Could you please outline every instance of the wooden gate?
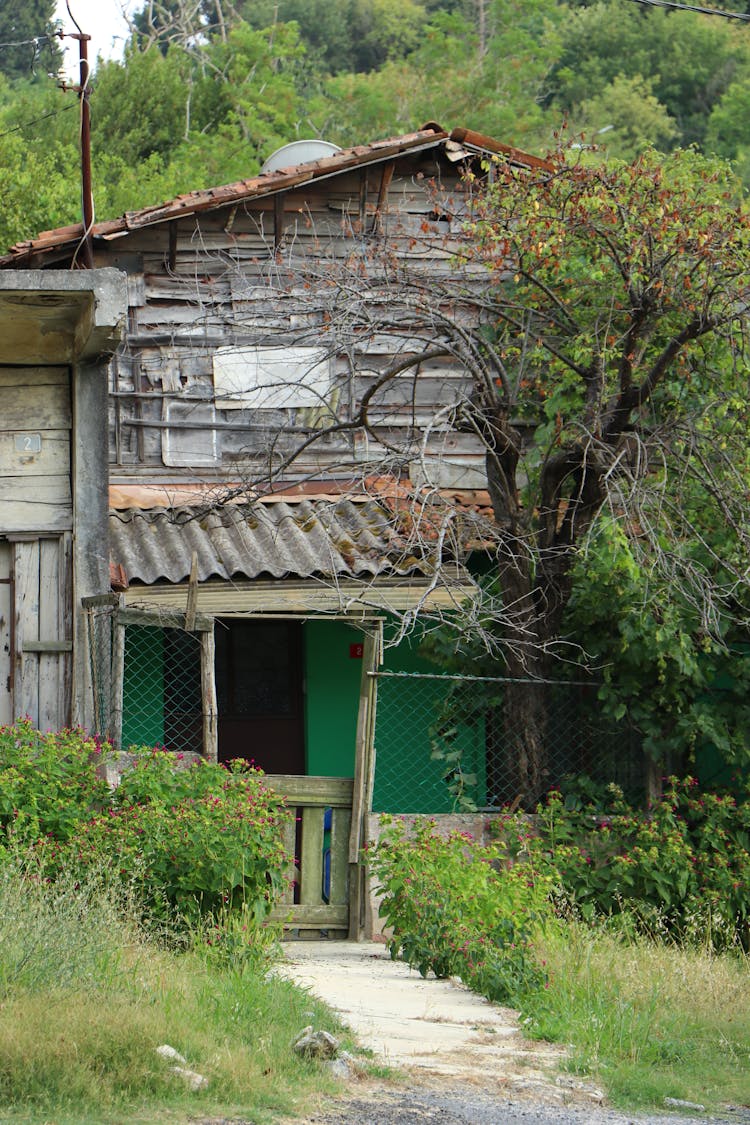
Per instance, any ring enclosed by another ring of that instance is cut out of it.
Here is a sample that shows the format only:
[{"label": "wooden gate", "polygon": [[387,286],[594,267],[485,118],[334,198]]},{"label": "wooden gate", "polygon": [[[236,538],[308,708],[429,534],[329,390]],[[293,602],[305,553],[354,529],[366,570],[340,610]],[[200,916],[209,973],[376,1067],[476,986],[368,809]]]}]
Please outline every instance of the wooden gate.
[{"label": "wooden gate", "polygon": [[343,937],[350,934],[350,867],[349,860],[354,782],[351,778],[312,777],[285,775],[266,775],[264,782],[286,798],[294,819],[288,825],[285,843],[289,855],[293,857],[289,872],[289,885],[282,904],[273,910],[272,919],[283,922],[286,931],[326,931],[329,936]]}]

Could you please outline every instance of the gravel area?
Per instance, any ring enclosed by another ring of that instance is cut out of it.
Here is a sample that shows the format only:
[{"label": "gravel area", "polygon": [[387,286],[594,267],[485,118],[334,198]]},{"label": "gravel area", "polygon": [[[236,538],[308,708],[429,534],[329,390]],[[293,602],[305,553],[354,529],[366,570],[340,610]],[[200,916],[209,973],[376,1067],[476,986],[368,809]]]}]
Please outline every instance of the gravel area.
[{"label": "gravel area", "polygon": [[685,1125],[750,1125],[750,1108],[728,1109],[721,1114],[686,1115],[677,1112],[660,1114],[628,1114],[600,1107],[542,1103],[530,1100],[491,1095],[473,1089],[444,1087],[441,1083],[423,1083],[395,1090],[391,1085],[376,1085],[334,1103],[327,1108],[293,1120],[295,1125],[419,1125],[430,1121],[438,1125],[557,1125]]}]

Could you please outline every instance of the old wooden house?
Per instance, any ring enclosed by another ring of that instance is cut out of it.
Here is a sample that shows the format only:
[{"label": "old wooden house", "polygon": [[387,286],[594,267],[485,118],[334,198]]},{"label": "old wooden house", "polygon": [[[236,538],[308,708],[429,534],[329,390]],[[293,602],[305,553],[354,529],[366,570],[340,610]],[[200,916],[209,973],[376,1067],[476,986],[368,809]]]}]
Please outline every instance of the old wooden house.
[{"label": "old wooden house", "polygon": [[[478,437],[457,422],[468,379],[454,353],[433,347],[442,327],[417,306],[388,297],[388,287],[406,262],[428,288],[449,275],[471,204],[471,177],[485,174],[492,158],[527,164],[535,159],[476,133],[428,125],[418,132],[345,150],[317,142],[297,142],[276,153],[254,179],[189,194],[93,227],[94,266],[120,269],[127,278],[128,308],[125,336],[109,367],[108,472],[98,469],[101,495],[109,485],[109,548],[115,591],[96,590],[84,601],[92,640],[92,705],[99,726],[116,744],[155,743],[224,760],[239,756],[256,761],[305,808],[304,853],[329,856],[329,872],[301,883],[305,918],[347,928],[346,864],[357,862],[363,814],[373,799],[375,674],[383,661],[383,629],[411,614],[454,609],[473,592],[460,539],[423,526],[409,501],[427,482],[467,511],[485,502],[484,451]],[[0,263],[6,269],[62,270],[74,266],[82,228],[71,226],[17,245]],[[398,310],[384,331],[382,316],[368,327],[361,287],[379,277],[368,298]],[[418,658],[406,642],[388,651],[389,667],[419,668]],[[428,758],[423,724],[414,727],[411,753]],[[107,540],[96,501],[89,515],[102,544]],[[396,373],[376,398],[371,391],[389,367]],[[367,425],[355,424],[366,405]]]},{"label": "old wooden house", "polygon": [[87,272],[24,270],[0,275],[0,392],[3,404],[0,419],[0,724],[27,714],[40,729],[58,729],[74,723],[94,726],[90,671],[81,598],[100,593],[109,583],[109,559],[101,534],[107,511],[106,490],[101,487],[107,473],[108,451],[102,421],[107,409],[108,362],[120,339],[126,314],[125,278],[111,269]]}]

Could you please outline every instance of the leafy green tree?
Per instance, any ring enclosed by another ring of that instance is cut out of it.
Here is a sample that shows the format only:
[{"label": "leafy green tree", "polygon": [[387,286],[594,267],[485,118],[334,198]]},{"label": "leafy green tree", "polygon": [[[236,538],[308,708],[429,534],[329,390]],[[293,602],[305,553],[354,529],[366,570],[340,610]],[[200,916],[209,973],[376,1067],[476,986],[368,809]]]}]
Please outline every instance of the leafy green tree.
[{"label": "leafy green tree", "polygon": [[[258,171],[264,157],[295,135],[306,108],[296,82],[296,68],[304,53],[294,24],[280,24],[271,29],[255,30],[240,22],[229,33],[225,41],[214,39],[186,50],[171,45],[165,52],[131,44],[123,63],[107,62],[98,71],[92,110],[95,137],[107,138],[106,146],[94,146],[95,191],[99,215],[117,214],[187,191],[253,175]],[[137,99],[138,113],[131,111]]]},{"label": "leafy green tree", "polygon": [[221,93],[226,109],[224,120],[251,149],[246,158],[251,162],[294,137],[298,123],[304,115],[304,107],[295,82],[295,63],[303,57],[304,49],[295,24],[280,24],[268,29],[256,30],[241,22],[231,30],[226,43],[213,43],[207,51],[213,75],[222,77]]},{"label": "leafy green tree", "polygon": [[[728,606],[708,628],[698,605],[687,595],[683,583],[670,583],[648,569],[636,551],[637,542],[612,520],[602,520],[572,571],[572,593],[564,627],[585,646],[587,658],[603,679],[598,698],[605,711],[616,720],[628,723],[640,733],[644,748],[652,764],[652,797],[658,793],[661,774],[681,772],[693,764],[696,748],[710,744],[728,765],[747,765],[749,750],[747,732],[750,721],[750,651],[747,631],[734,625]],[[706,552],[702,552],[704,567],[714,569]],[[745,616],[741,606],[734,604],[735,615]],[[695,552],[694,542],[685,546]]]},{"label": "leafy green tree", "polygon": [[668,151],[679,135],[678,126],[652,92],[652,82],[637,75],[629,79],[619,75],[597,94],[581,103],[571,123],[573,131],[581,130],[585,137],[602,146],[608,155],[623,159],[632,159],[648,144],[662,151]]},{"label": "leafy green tree", "polygon": [[402,57],[417,45],[427,17],[425,6],[416,0],[278,0],[248,0],[238,6],[243,18],[252,26],[258,28],[269,26],[277,22],[295,22],[310,57],[321,71],[332,74],[347,72],[368,72],[380,67],[389,59]]},{"label": "leafy green tree", "polygon": [[735,161],[738,171],[746,184],[750,176],[750,74],[732,83],[712,110],[707,123],[705,147],[709,151],[725,158]]},{"label": "leafy green tree", "polygon": [[[747,73],[750,62],[750,44],[746,30],[727,21],[688,12],[668,12],[660,9],[643,10],[637,5],[604,0],[575,10],[561,28],[563,47],[548,87],[546,104],[575,119],[578,106],[598,96],[620,76],[629,80],[644,75],[652,84],[651,92],[675,122],[679,131],[676,139],[683,146],[704,141],[709,112],[734,80]],[[608,122],[594,122],[597,129]]]},{"label": "leafy green tree", "polygon": [[[459,122],[518,145],[546,148],[552,133],[540,104],[548,73],[557,55],[556,25],[563,13],[552,0],[537,0],[523,4],[515,0],[494,0],[488,10],[488,38],[483,51],[475,21],[457,13],[437,13],[422,32],[420,45],[403,60],[394,60],[368,75],[339,75],[328,84],[332,126],[322,130],[341,143],[357,143],[363,136],[386,135],[395,131],[409,131],[432,119],[446,125]],[[446,82],[445,59],[451,59],[452,81]]]},{"label": "leafy green tree", "polygon": [[97,141],[105,142],[108,152],[119,155],[126,164],[134,165],[155,153],[165,156],[189,133],[191,122],[190,112],[192,91],[188,78],[189,61],[183,52],[170,50],[164,55],[157,51],[141,51],[130,47],[123,63],[112,61],[101,63],[97,69],[94,90],[91,100],[92,130]]},{"label": "leafy green tree", "polygon": [[55,10],[55,0],[5,0],[0,6],[0,72],[11,78],[27,77],[38,71],[45,73],[50,70],[56,72],[60,64],[61,54],[58,40],[52,36],[52,21]]},{"label": "leafy green tree", "polygon": [[75,222],[80,219],[80,190],[79,161],[77,149],[60,144],[45,154],[28,147],[21,135],[11,134],[0,138],[0,168],[4,173],[3,204],[0,210],[0,246],[7,248],[18,240],[33,237],[41,231]]}]

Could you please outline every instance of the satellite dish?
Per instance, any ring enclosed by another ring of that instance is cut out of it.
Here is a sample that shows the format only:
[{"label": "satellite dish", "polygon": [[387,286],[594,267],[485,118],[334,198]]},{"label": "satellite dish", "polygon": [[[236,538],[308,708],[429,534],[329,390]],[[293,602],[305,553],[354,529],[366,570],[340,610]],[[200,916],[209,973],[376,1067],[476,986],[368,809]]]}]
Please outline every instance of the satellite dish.
[{"label": "satellite dish", "polygon": [[316,161],[333,155],[341,151],[340,147],[332,143],[317,139],[310,139],[291,142],[274,151],[263,164],[261,170],[261,174],[268,173],[291,167]]}]

